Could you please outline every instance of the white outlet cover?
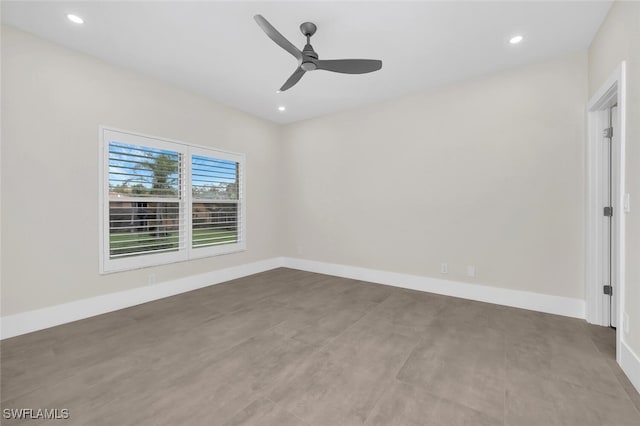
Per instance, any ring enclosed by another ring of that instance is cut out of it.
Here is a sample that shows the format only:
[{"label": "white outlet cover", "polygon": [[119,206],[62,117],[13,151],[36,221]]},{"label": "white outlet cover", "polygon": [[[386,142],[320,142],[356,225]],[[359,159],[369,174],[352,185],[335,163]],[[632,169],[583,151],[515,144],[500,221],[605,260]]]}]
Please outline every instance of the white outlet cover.
[{"label": "white outlet cover", "polygon": [[475,277],[476,271],[476,270],[475,266],[471,265],[470,265],[468,266],[467,267],[467,276],[470,277]]},{"label": "white outlet cover", "polygon": [[440,272],[443,274],[447,274],[448,272],[448,267],[447,263],[442,263],[441,265]]},{"label": "white outlet cover", "polygon": [[629,315],[626,313],[624,313],[623,322],[623,327],[625,334],[629,334],[629,330],[630,326],[629,324],[630,320]]},{"label": "white outlet cover", "polygon": [[630,195],[629,193],[625,193],[623,199],[623,211],[626,213],[630,213],[631,209],[630,208]]}]

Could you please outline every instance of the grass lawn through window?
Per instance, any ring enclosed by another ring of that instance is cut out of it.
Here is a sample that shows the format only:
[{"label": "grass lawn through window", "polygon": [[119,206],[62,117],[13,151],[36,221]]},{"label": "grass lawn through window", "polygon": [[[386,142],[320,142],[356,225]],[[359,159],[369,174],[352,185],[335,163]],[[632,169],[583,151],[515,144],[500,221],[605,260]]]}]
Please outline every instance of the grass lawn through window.
[{"label": "grass lawn through window", "polygon": [[[179,242],[178,231],[171,231],[159,235],[152,232],[122,233],[110,233],[110,257],[120,257],[136,255],[152,252],[164,252],[177,251],[179,247]],[[193,232],[193,248],[237,242],[237,231],[224,229],[195,229]]]}]

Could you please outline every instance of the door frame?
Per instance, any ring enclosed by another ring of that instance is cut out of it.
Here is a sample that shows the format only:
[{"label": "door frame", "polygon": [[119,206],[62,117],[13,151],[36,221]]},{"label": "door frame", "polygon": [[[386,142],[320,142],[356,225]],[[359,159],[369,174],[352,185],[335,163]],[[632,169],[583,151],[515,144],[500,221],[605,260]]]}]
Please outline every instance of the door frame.
[{"label": "door frame", "polygon": [[609,326],[608,296],[604,295],[603,290],[601,259],[605,247],[602,235],[602,220],[604,201],[599,190],[603,178],[602,151],[599,147],[603,142],[603,131],[608,125],[608,108],[617,103],[617,145],[613,147],[612,199],[614,205],[612,235],[612,249],[615,254],[611,267],[615,278],[613,295],[617,306],[616,359],[620,361],[620,350],[621,332],[625,325],[623,321],[624,311],[625,265],[625,216],[623,210],[625,187],[625,139],[626,117],[626,64],[624,60],[590,99],[587,108],[586,187],[585,287],[586,299],[586,318],[589,323],[605,326]]}]

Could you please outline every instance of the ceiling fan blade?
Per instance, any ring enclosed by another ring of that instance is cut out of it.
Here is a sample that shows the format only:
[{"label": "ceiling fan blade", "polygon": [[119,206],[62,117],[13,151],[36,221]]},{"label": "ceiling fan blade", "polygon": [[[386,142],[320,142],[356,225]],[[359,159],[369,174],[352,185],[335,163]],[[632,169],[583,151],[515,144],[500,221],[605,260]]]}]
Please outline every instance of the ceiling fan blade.
[{"label": "ceiling fan blade", "polygon": [[294,56],[296,59],[301,60],[302,58],[302,52],[298,49],[281,34],[260,14],[254,16],[255,20],[262,29],[267,35],[270,38],[277,44],[285,50]]},{"label": "ceiling fan blade", "polygon": [[317,69],[349,74],[360,74],[367,73],[379,70],[382,66],[382,60],[360,59],[339,59],[337,60],[317,60],[313,62],[316,64]]},{"label": "ceiling fan blade", "polygon": [[305,73],[306,71],[299,67],[294,72],[279,90],[281,92],[285,91],[294,86],[301,78]]}]

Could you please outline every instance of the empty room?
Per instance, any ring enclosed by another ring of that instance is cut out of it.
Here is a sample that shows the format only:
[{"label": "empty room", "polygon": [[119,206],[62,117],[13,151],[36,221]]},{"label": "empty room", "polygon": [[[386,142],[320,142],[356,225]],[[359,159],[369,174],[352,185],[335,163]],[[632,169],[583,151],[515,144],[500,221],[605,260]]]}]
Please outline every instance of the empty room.
[{"label": "empty room", "polygon": [[28,1],[1,2],[0,424],[149,425],[640,425],[640,1],[604,1]]}]

